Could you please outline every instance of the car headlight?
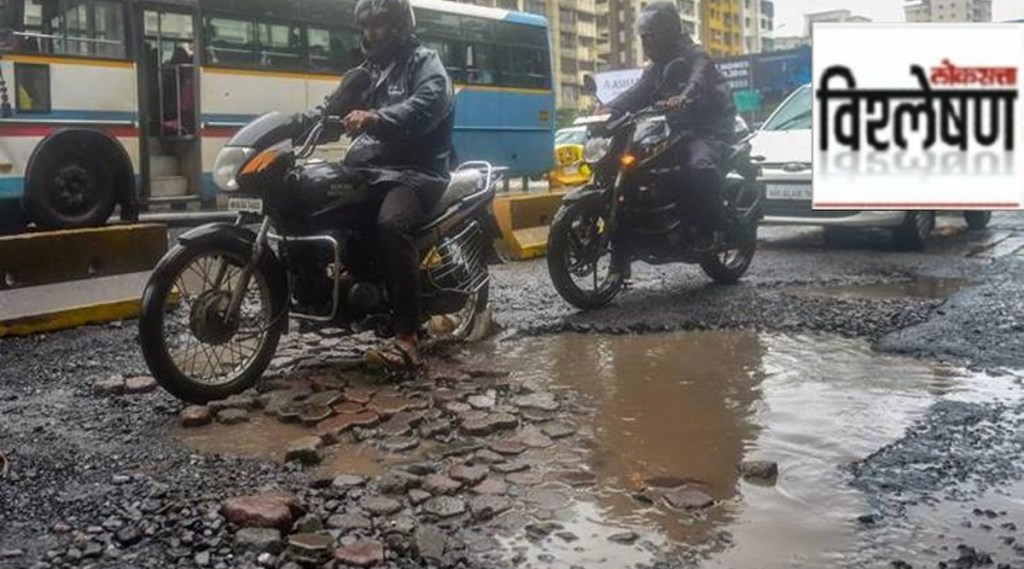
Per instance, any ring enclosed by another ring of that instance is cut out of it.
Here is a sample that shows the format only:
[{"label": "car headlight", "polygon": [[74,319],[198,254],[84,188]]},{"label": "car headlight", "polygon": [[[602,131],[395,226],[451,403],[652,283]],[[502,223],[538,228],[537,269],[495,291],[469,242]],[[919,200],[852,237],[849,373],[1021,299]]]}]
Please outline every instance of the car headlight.
[{"label": "car headlight", "polygon": [[256,151],[252,148],[227,146],[222,148],[218,154],[214,164],[212,176],[213,180],[217,187],[224,191],[229,192],[237,191],[239,188],[236,178],[240,169]]},{"label": "car headlight", "polygon": [[595,164],[605,157],[609,150],[611,142],[611,138],[592,138],[585,143],[583,151],[583,160],[589,164]]}]

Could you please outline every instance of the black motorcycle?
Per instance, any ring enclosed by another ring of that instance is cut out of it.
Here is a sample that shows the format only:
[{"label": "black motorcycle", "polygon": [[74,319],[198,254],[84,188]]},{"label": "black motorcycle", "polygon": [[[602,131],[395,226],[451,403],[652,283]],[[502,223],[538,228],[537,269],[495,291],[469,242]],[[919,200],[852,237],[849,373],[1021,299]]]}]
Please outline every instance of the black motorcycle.
[{"label": "black motorcycle", "polygon": [[[584,159],[594,172],[592,182],[565,195],[549,230],[547,264],[554,287],[567,302],[581,309],[598,308],[610,302],[623,287],[629,272],[613,265],[613,254],[617,252],[614,263],[627,265],[638,260],[654,265],[680,262],[700,265],[704,272],[718,283],[733,283],[739,280],[749,267],[756,249],[758,223],[762,216],[757,167],[750,160],[749,136],[731,148],[722,204],[726,214],[725,238],[711,252],[695,250],[696,233],[695,223],[677,198],[687,190],[674,187],[679,179],[678,145],[687,138],[687,132],[674,132],[663,108],[652,107],[612,119],[602,118],[588,125],[589,138],[584,148]],[[667,65],[662,80],[673,81],[682,69],[681,60]],[[588,92],[597,94],[593,79],[588,76],[585,81]]]},{"label": "black motorcycle", "polygon": [[[341,335],[371,330],[383,338],[393,334],[393,318],[380,264],[373,256],[373,230],[367,224],[367,204],[376,197],[360,172],[309,157],[331,129],[340,129],[342,117],[320,114],[312,122],[272,111],[244,127],[221,150],[214,167],[215,182],[230,195],[227,207],[238,212],[237,222],[207,224],[185,233],[155,268],[144,291],[139,327],[142,351],[153,376],[169,393],[189,402],[204,403],[244,391],[257,381],[273,358],[281,335],[286,332],[293,317],[306,329],[324,334]],[[422,301],[425,333],[440,339],[460,340],[480,331],[488,304],[489,274],[487,263],[494,231],[490,210],[498,175],[488,163],[467,163],[457,168],[444,195],[414,233],[421,260]],[[370,83],[369,76],[360,69],[349,71],[335,94],[344,110],[358,108]]]}]

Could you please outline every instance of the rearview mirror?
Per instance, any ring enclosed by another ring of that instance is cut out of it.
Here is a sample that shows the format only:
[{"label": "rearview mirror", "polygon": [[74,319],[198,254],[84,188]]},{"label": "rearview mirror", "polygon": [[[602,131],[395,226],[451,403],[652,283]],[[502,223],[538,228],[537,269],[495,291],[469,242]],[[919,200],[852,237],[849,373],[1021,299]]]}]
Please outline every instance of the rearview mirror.
[{"label": "rearview mirror", "polygon": [[583,87],[582,92],[587,95],[592,96],[596,96],[597,92],[597,85],[592,75],[586,74],[583,77]]}]

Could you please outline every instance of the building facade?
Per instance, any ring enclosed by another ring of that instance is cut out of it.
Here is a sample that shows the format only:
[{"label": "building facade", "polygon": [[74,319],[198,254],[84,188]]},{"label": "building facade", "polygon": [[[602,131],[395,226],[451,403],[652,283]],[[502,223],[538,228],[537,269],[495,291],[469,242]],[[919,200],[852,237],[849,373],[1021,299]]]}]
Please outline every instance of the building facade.
[{"label": "building facade", "polygon": [[772,51],[773,47],[772,43],[774,34],[774,2],[771,0],[761,0],[760,5],[759,30],[760,40],[760,49],[756,52]]},{"label": "building facade", "polygon": [[906,21],[911,22],[992,22],[992,0],[904,0],[904,9]]},{"label": "building facade", "polygon": [[[642,67],[644,61],[641,43],[635,29],[636,19],[646,0],[459,0],[478,5],[529,12],[546,17],[550,23],[554,77],[557,107],[573,109],[591,104],[581,94],[584,75],[602,71]],[[679,9],[682,27],[715,58],[733,56],[771,50],[772,43],[768,37],[774,29],[774,0],[674,0]]]},{"label": "building facade", "polygon": [[556,106],[560,108],[576,108],[580,102],[583,76],[601,70],[602,50],[606,55],[609,50],[603,35],[599,38],[598,29],[607,29],[602,20],[606,17],[601,11],[607,11],[610,4],[630,0],[459,0],[477,5],[532,13],[547,17],[550,26],[553,74],[553,83],[556,95]]},{"label": "building facade", "polygon": [[743,28],[743,53],[747,54],[758,53],[763,50],[762,27],[761,17],[762,5],[762,0],[744,0],[741,16],[741,20]]},{"label": "building facade", "polygon": [[745,50],[744,7],[747,0],[702,0],[701,5],[701,27],[700,40],[706,50],[713,58],[734,56],[743,54]]},{"label": "building facade", "polygon": [[842,10],[835,10],[805,14],[805,36],[809,38],[813,37],[813,24],[818,23],[864,22],[872,22],[870,18],[854,14],[849,10],[844,9]]},{"label": "building facade", "polygon": [[805,15],[805,27],[803,35],[783,36],[773,36],[768,40],[763,41],[764,51],[784,51],[813,45],[813,26],[817,23],[850,22],[872,22],[870,18],[854,14],[848,9],[811,13]]}]

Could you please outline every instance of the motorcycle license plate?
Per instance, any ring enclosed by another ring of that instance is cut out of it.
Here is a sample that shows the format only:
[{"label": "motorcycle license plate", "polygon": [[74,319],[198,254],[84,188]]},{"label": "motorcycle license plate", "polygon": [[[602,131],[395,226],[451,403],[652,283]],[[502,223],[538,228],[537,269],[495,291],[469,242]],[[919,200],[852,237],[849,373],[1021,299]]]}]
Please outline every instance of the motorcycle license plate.
[{"label": "motorcycle license plate", "polygon": [[575,165],[573,166],[567,166],[563,168],[563,171],[565,175],[575,175],[579,173],[579,167]]},{"label": "motorcycle license plate", "polygon": [[778,200],[803,200],[810,201],[812,198],[812,188],[810,184],[768,184],[766,190],[766,195],[767,199]]},{"label": "motorcycle license plate", "polygon": [[254,213],[261,214],[263,211],[263,200],[258,198],[229,198],[228,203],[228,209],[233,211]]}]

